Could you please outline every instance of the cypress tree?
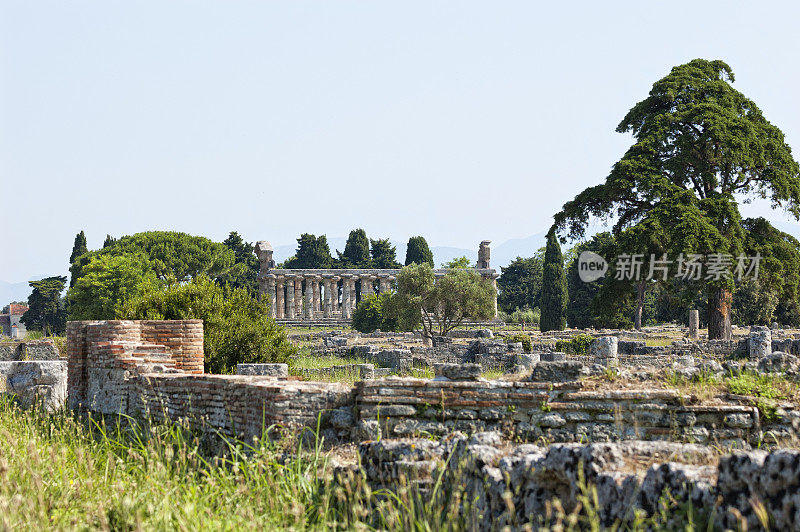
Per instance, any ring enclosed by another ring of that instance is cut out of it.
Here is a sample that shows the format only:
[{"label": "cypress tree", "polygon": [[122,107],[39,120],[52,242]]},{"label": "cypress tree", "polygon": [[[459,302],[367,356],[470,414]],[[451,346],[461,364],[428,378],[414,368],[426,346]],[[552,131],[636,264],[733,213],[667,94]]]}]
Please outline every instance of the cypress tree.
[{"label": "cypress tree", "polygon": [[347,240],[343,254],[339,252],[339,260],[344,268],[364,268],[370,266],[370,243],[364,230],[360,228],[351,231]]},{"label": "cypress tree", "polygon": [[77,234],[75,238],[73,248],[70,257],[69,261],[70,265],[74,263],[75,259],[84,254],[88,252],[87,241],[83,230]]},{"label": "cypress tree", "polygon": [[421,236],[410,237],[407,246],[405,264],[407,266],[413,263],[420,264],[426,263],[433,267],[434,267],[434,261],[432,253],[425,238]]},{"label": "cypress tree", "polygon": [[76,259],[88,252],[87,241],[83,230],[76,235],[74,242],[72,251],[69,259],[70,265],[70,271],[71,273],[69,287],[73,287],[77,278],[80,274],[81,265],[75,263]]},{"label": "cypress tree", "polygon": [[567,299],[567,289],[566,278],[563,265],[563,256],[554,229],[550,229],[547,235],[547,241],[544,259],[541,296],[541,313],[540,328],[542,332],[553,330],[563,330],[565,326],[565,315]]}]

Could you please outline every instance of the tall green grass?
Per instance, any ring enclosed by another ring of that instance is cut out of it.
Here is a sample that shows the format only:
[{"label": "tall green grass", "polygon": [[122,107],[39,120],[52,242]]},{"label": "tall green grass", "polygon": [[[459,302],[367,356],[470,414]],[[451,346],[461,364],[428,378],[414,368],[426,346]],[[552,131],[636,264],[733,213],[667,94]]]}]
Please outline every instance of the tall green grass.
[{"label": "tall green grass", "polygon": [[[91,418],[68,413],[47,414],[38,410],[22,411],[8,399],[0,399],[0,530],[235,530],[246,529],[269,530],[397,530],[410,531],[476,530],[485,521],[457,481],[445,481],[444,473],[435,474],[431,485],[423,492],[400,478],[397,490],[371,489],[361,468],[335,468],[321,440],[311,437],[311,445],[301,445],[298,438],[275,443],[262,439],[250,445],[219,436],[223,449],[211,454],[200,439],[179,424],[143,425],[126,418]],[[597,495],[589,486],[575,511],[565,513],[556,499],[545,516],[529,516],[536,524],[532,528],[519,521],[509,493],[505,511],[516,528],[546,530],[599,530]],[[658,530],[671,520],[684,521],[693,514],[677,512],[678,504],[667,504],[662,515],[647,520],[639,516],[622,529]]]}]

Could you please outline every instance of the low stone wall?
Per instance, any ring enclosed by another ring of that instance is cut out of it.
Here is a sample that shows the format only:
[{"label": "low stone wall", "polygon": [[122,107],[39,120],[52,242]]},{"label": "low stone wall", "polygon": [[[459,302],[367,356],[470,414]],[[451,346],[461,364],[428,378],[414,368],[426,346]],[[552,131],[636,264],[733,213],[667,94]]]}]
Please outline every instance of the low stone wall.
[{"label": "low stone wall", "polygon": [[0,361],[0,393],[15,396],[22,406],[27,407],[38,405],[50,411],[56,410],[65,405],[67,386],[67,362],[60,360],[43,361]]},{"label": "low stone wall", "polygon": [[68,392],[70,407],[86,406],[90,401],[90,389],[99,390],[105,380],[117,381],[122,378],[118,374],[134,368],[140,363],[165,364],[173,369],[195,374],[203,374],[203,325],[201,320],[151,321],[110,320],[106,321],[72,321],[67,323],[67,347],[69,363],[68,378]]},{"label": "low stone wall", "polygon": [[58,360],[61,356],[52,339],[43,339],[41,340],[4,342],[0,342],[0,361],[31,360]]},{"label": "low stone wall", "polygon": [[699,405],[696,397],[667,390],[582,391],[579,382],[481,382],[391,378],[356,383],[356,416],[361,437],[376,437],[379,430],[383,437],[411,437],[425,434],[443,436],[455,430],[471,433],[488,430],[504,432],[508,437],[534,441],[541,438],[557,442],[630,440],[634,439],[683,441],[743,447],[758,444],[763,435],[758,408],[745,405]]},{"label": "low stone wall", "polygon": [[[528,444],[510,446],[501,442],[496,433],[479,433],[469,439],[461,435],[439,442],[424,439],[390,440],[362,443],[358,449],[367,479],[374,489],[387,488],[397,492],[412,484],[425,500],[432,496],[430,488],[435,480],[441,479],[440,493],[455,494],[461,502],[461,515],[467,528],[486,530],[538,528],[554,521],[552,502],[557,498],[566,514],[576,511],[586,488],[595,487],[597,519],[603,527],[632,525],[637,515],[652,516],[661,510],[660,503],[664,496],[676,506],[691,505],[696,523],[707,517],[719,529],[741,529],[742,519],[748,530],[762,530],[757,513],[760,507],[767,511],[775,530],[800,530],[800,452],[783,450],[769,453],[762,451],[738,452],[717,458],[714,450],[700,445],[637,441],[586,445],[560,444],[543,447]],[[679,512],[661,513],[662,527],[676,530],[685,528],[687,515]]]},{"label": "low stone wall", "polygon": [[330,426],[331,411],[353,403],[352,387],[337,383],[320,383],[280,380],[270,377],[221,375],[145,374],[129,379],[127,414],[158,419],[186,420],[196,427],[207,432],[217,432],[247,440],[262,436],[267,429],[279,427],[295,431],[305,427],[316,429],[318,421],[324,430]]}]

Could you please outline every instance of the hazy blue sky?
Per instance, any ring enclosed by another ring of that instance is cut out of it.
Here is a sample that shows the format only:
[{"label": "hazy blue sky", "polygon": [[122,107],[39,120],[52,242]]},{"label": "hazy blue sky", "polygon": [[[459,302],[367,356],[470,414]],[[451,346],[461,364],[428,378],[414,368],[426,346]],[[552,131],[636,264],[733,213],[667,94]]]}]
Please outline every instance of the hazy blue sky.
[{"label": "hazy blue sky", "polygon": [[[475,248],[482,238],[497,242],[546,230],[555,211],[583,188],[601,181],[631,141],[613,130],[623,116],[673,66],[697,57],[727,60],[737,76],[735,87],[753,99],[800,151],[798,2],[512,2],[166,1],[0,1],[0,216],[0,279],[19,282],[34,275],[64,273],[75,233],[85,229],[91,247],[99,247],[107,232],[116,236],[152,229],[175,229],[221,240],[233,229],[248,239],[287,244],[303,232],[341,236],[360,225],[371,235],[403,240],[420,233],[432,244]],[[764,207],[750,207],[744,213],[766,213]]]}]

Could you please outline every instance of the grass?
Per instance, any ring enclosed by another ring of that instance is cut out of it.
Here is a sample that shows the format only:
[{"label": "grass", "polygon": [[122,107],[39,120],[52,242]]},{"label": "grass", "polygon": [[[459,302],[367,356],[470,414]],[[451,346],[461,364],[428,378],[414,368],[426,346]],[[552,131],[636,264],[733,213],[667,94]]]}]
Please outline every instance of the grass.
[{"label": "grass", "polygon": [[290,368],[314,369],[327,368],[336,365],[356,364],[373,363],[362,358],[356,357],[324,356],[313,355],[309,350],[302,350],[299,354],[290,360]]},{"label": "grass", "polygon": [[481,377],[487,380],[495,380],[499,378],[505,374],[505,372],[501,370],[497,369],[498,370],[489,370],[482,372]]},{"label": "grass", "polygon": [[[401,480],[394,490],[373,489],[365,482],[363,470],[350,470],[335,476],[330,458],[317,437],[308,447],[294,446],[294,439],[276,443],[263,439],[250,446],[223,437],[224,455],[211,455],[194,434],[176,424],[145,427],[130,420],[115,424],[62,412],[51,415],[38,411],[22,411],[8,399],[0,400],[0,529],[47,530],[101,529],[106,530],[196,530],[201,523],[204,530],[272,529],[313,530],[400,530],[429,531],[475,529],[483,518],[471,507],[461,482],[443,482],[443,476],[434,477],[431,489],[423,493]],[[599,530],[597,492],[580,479],[582,495],[575,510],[567,512],[554,500],[538,530]],[[635,530],[661,529],[664,523],[658,515],[651,519],[636,518],[627,528]],[[665,499],[664,515],[681,523],[682,509]]]},{"label": "grass", "polygon": [[667,347],[672,345],[672,343],[678,338],[648,338],[644,340],[647,347]]}]

